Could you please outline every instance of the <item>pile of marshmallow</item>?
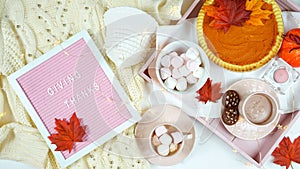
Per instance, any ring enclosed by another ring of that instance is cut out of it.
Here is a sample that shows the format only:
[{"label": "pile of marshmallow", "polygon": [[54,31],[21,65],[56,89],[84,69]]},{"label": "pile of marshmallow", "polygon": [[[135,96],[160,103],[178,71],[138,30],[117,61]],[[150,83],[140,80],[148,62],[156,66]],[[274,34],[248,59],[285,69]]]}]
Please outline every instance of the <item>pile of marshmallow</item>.
[{"label": "pile of marshmallow", "polygon": [[197,83],[199,79],[204,76],[204,68],[200,65],[202,65],[202,63],[199,50],[196,49],[191,47],[184,53],[180,54],[180,57],[177,52],[174,51],[168,54],[163,56],[160,61],[161,66],[160,69],[160,76],[163,81],[163,82],[167,88],[174,90],[183,91],[187,90],[188,86]]},{"label": "pile of marshmallow", "polygon": [[152,144],[157,153],[162,156],[167,156],[176,153],[176,152],[179,148],[179,147],[183,140],[183,135],[173,127],[172,126],[164,125],[163,125],[156,128],[152,137]]}]

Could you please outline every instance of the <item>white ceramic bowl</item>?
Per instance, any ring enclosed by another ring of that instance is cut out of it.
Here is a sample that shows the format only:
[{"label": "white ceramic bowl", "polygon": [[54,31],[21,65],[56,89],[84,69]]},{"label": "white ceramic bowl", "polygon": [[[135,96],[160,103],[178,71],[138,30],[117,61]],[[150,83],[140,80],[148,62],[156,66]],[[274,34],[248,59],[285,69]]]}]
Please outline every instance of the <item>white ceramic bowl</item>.
[{"label": "white ceramic bowl", "polygon": [[[207,56],[203,50],[200,46],[194,43],[189,41],[179,40],[180,41],[175,41],[170,43],[167,45],[162,49],[157,57],[155,65],[155,72],[158,82],[168,91],[177,94],[185,94],[194,93],[198,90],[204,85],[207,80],[209,76],[210,64]],[[163,81],[160,74],[161,62],[161,58],[166,55],[170,53],[175,51],[179,55],[186,52],[190,47],[192,47],[198,50],[200,54],[200,58],[202,62],[201,67],[203,67],[205,71],[203,77],[198,79],[197,83],[196,83],[192,85],[188,85],[187,89],[183,91],[179,91],[175,89],[171,89],[166,86]]]}]

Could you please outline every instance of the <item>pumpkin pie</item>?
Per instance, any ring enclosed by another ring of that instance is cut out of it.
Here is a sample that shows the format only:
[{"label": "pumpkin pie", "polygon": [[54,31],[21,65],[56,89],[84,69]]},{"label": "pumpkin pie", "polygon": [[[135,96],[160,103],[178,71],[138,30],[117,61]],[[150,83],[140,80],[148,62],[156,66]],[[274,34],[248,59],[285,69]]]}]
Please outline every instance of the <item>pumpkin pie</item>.
[{"label": "pumpkin pie", "polygon": [[279,49],[282,40],[283,28],[281,12],[275,1],[266,2],[262,0],[207,0],[200,11],[198,17],[197,28],[199,41],[201,46],[207,54],[210,59],[219,65],[230,70],[237,71],[249,71],[261,67],[274,57]]}]

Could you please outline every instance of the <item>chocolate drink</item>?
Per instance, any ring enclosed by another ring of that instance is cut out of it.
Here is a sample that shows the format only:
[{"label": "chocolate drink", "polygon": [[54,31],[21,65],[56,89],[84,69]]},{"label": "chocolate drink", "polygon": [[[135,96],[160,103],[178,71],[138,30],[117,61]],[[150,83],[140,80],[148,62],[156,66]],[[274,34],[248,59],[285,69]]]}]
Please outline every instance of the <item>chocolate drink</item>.
[{"label": "chocolate drink", "polygon": [[246,102],[245,107],[245,112],[248,119],[253,123],[258,124],[262,124],[268,120],[271,117],[272,113],[272,102],[265,96],[261,94],[255,94]]}]

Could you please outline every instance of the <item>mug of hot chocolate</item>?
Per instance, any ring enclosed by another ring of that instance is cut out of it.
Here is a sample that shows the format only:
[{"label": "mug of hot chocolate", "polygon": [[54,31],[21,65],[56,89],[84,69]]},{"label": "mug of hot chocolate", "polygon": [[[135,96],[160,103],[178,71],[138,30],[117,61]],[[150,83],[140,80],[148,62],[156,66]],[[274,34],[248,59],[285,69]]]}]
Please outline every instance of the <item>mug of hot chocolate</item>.
[{"label": "mug of hot chocolate", "polygon": [[277,118],[278,118],[279,114],[279,106],[278,102],[273,96],[266,92],[255,92],[247,96],[242,100],[241,101],[239,105],[239,111],[245,120],[251,124],[261,126],[267,126],[274,123]]},{"label": "mug of hot chocolate", "polygon": [[151,146],[156,153],[161,156],[171,156],[177,153],[181,152],[184,145],[184,140],[191,139],[194,137],[191,133],[182,132],[179,128],[172,124],[163,124],[165,125],[160,125],[155,128],[151,135]]}]

